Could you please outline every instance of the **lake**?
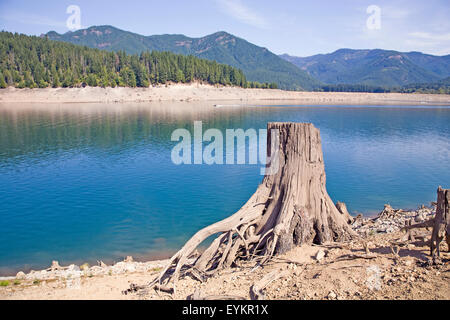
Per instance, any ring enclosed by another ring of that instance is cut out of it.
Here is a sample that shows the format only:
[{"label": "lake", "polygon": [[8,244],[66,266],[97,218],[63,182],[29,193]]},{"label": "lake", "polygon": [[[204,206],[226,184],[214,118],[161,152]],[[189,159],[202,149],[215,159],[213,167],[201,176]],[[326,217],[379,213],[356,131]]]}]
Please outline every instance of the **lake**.
[{"label": "lake", "polygon": [[262,178],[260,174],[261,164],[225,165],[175,165],[171,160],[171,150],[178,143],[171,140],[171,133],[178,128],[184,128],[193,133],[193,121],[202,121],[203,129],[216,128],[225,133],[226,129],[264,129],[270,121],[312,122],[321,132],[328,191],[334,201],[344,201],[352,213],[376,214],[386,202],[397,208],[412,208],[435,201],[437,185],[450,188],[450,106],[295,106],[291,105],[265,106],[234,106],[214,108],[212,103],[178,103],[129,104],[71,104],[50,106],[18,104],[0,105],[0,275],[11,275],[18,271],[48,267],[54,259],[64,265],[102,260],[111,263],[131,254],[138,259],[161,258],[173,253],[198,229],[232,214],[241,207],[256,189]]}]

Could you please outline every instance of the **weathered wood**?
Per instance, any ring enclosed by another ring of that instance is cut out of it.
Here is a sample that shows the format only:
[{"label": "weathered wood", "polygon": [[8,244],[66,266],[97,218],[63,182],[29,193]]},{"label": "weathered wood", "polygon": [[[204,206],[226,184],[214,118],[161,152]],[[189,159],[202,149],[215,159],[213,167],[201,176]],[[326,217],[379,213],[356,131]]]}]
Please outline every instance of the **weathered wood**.
[{"label": "weathered wood", "polygon": [[[402,228],[402,231],[406,231],[405,235],[400,239],[402,242],[411,241],[415,241],[415,237],[413,231],[414,228],[419,228],[416,226],[417,227],[413,227],[412,219],[410,219],[406,221],[406,226]],[[434,220],[430,223],[430,224],[434,223]],[[423,226],[418,226],[421,227]]]},{"label": "weathered wood", "polygon": [[435,218],[432,218],[428,220],[421,223],[412,224],[405,226],[400,230],[404,231],[407,231],[412,229],[421,228],[429,228],[434,226],[435,222]]},{"label": "weathered wood", "polygon": [[450,210],[449,189],[443,189],[440,185],[437,190],[437,200],[436,211],[430,244],[430,254],[434,260],[440,257],[440,243],[446,236],[446,241],[449,246],[449,252],[450,250]]},{"label": "weathered wood", "polygon": [[193,268],[188,265],[188,257],[201,243],[212,235],[220,234],[200,256],[193,265],[201,273],[211,275],[219,269],[228,267],[242,259],[259,261],[260,265],[266,262],[275,254],[280,254],[290,250],[293,246],[308,243],[322,244],[326,242],[347,240],[358,237],[348,224],[348,217],[337,209],[327,192],[320,133],[312,124],[300,123],[268,123],[267,156],[274,155],[267,166],[278,170],[268,170],[257,190],[243,207],[233,215],[198,231],[171,259],[159,276],[150,285],[172,280],[175,288],[182,268]]},{"label": "weathered wood", "polygon": [[250,296],[252,300],[263,300],[265,299],[265,295],[263,291],[270,283],[276,280],[286,276],[288,275],[288,271],[284,270],[285,271],[279,270],[275,270],[266,275],[260,280],[251,286],[250,291]]},{"label": "weathered wood", "polygon": [[345,203],[339,201],[336,203],[336,207],[339,211],[344,217],[349,224],[353,223],[354,219],[350,214],[348,211]]}]

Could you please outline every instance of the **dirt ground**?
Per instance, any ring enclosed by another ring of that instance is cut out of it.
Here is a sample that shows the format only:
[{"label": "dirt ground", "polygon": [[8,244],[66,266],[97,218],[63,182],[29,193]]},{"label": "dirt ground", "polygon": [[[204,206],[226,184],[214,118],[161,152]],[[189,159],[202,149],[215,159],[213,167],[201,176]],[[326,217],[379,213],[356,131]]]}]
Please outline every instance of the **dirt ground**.
[{"label": "dirt ground", "polygon": [[[9,284],[0,286],[0,299],[143,299],[147,300],[162,299],[186,299],[195,293],[197,298],[206,298],[210,296],[235,296],[250,299],[251,287],[265,276],[272,274],[282,274],[283,276],[273,281],[263,290],[265,299],[322,300],[408,299],[445,300],[450,299],[450,256],[446,243],[441,244],[441,264],[433,265],[429,263],[429,248],[425,239],[414,241],[400,247],[396,257],[391,248],[395,248],[394,242],[403,236],[402,231],[390,234],[373,235],[367,238],[343,244],[315,245],[298,247],[284,255],[275,258],[262,268],[251,265],[244,265],[220,271],[217,275],[203,282],[187,277],[183,278],[178,282],[176,294],[172,295],[152,289],[139,291],[135,293],[122,294],[132,284],[142,285],[154,279],[160,269],[156,268],[145,272],[130,272],[117,275],[83,276],[79,279],[65,279],[41,281],[23,280],[11,280]],[[366,252],[364,244],[365,242],[370,252]]]}]

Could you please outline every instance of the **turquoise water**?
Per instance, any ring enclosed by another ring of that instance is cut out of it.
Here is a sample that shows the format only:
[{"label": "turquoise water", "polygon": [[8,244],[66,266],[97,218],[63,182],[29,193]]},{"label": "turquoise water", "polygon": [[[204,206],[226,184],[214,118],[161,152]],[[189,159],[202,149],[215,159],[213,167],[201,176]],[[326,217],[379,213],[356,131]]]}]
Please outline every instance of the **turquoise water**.
[{"label": "turquoise water", "polygon": [[63,264],[102,261],[111,262],[120,260],[128,254],[140,259],[164,257],[178,249],[195,231],[236,211],[256,189],[261,180],[260,165],[176,165],[171,162],[171,149],[177,143],[170,140],[171,132],[179,127],[193,131],[193,120],[203,120],[203,128],[232,129],[265,128],[269,121],[311,122],[321,130],[328,190],[333,200],[344,201],[352,213],[372,214],[380,211],[386,202],[395,207],[412,208],[435,200],[437,186],[450,187],[450,107],[376,107],[315,106],[231,107],[213,108],[212,104],[190,103],[169,103],[150,105],[74,105],[54,106],[0,105],[0,274],[12,274],[19,269],[26,270],[48,267],[53,259]]}]

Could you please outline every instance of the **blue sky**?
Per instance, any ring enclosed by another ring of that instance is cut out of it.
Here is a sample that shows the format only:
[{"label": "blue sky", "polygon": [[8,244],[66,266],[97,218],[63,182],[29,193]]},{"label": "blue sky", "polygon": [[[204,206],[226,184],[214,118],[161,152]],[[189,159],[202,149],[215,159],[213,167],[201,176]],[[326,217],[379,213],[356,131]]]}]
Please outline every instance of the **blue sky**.
[{"label": "blue sky", "polygon": [[[450,54],[450,2],[446,0],[426,0],[392,1],[371,0],[307,1],[281,0],[277,1],[255,0],[169,0],[130,0],[126,1],[98,0],[50,0],[44,1],[0,0],[0,29],[10,31],[37,35],[53,30],[61,33],[69,31],[65,22],[71,14],[65,13],[70,5],[78,5],[81,11],[81,27],[106,24],[130,31],[146,35],[172,33],[183,34],[193,37],[199,37],[221,30],[226,31],[279,54],[284,53],[301,56],[332,52],[340,48],[370,49],[375,48],[390,49],[402,51],[419,51],[439,55]],[[373,15],[374,11],[366,12],[370,4],[379,7],[379,28],[368,27],[367,20]]]}]

